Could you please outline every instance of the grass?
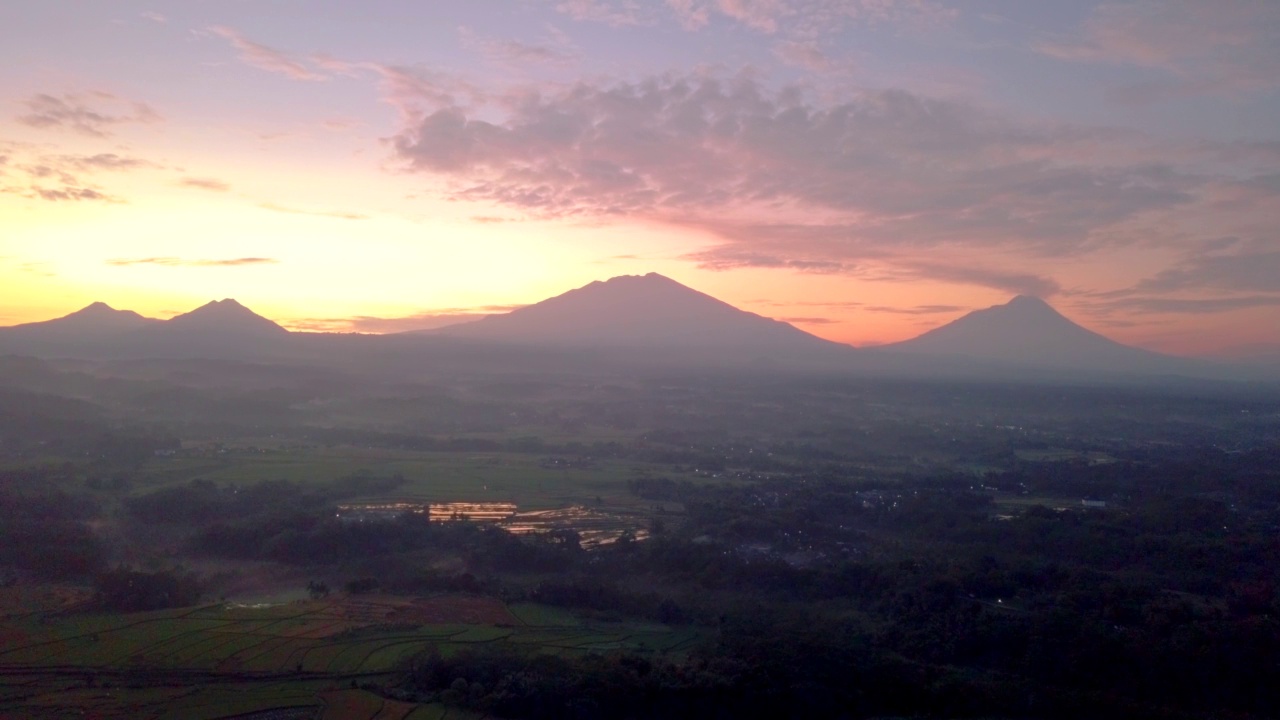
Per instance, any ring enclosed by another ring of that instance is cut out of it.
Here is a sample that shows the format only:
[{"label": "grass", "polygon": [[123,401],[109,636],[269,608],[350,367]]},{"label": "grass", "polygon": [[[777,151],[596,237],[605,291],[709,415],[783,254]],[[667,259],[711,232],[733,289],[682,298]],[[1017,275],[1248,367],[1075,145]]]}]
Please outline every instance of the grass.
[{"label": "grass", "polygon": [[597,498],[612,506],[650,505],[629,495],[625,482],[649,467],[635,462],[600,461],[591,469],[542,468],[542,454],[431,452],[419,452],[370,448],[344,447],[332,449],[319,448],[265,453],[231,453],[215,458],[154,458],[146,463],[132,492],[141,493],[199,478],[226,483],[249,484],[269,480],[328,484],[354,474],[382,476],[403,475],[407,482],[393,494],[433,502],[515,502],[523,509],[548,509],[574,504],[594,504]]},{"label": "grass", "polygon": [[509,611],[525,625],[533,627],[575,627],[581,624],[580,620],[566,610],[550,606],[524,603],[516,603],[508,606]]},{"label": "grass", "polygon": [[[590,623],[557,608],[521,603],[507,609],[522,623],[514,627],[456,623],[426,624],[412,630],[379,628],[375,616],[363,628],[326,637],[297,637],[296,633],[316,627],[350,628],[337,620],[370,603],[389,607],[409,602],[404,598],[373,595],[357,599],[337,598],[264,608],[208,607],[150,613],[57,616],[6,624],[30,629],[22,646],[0,649],[0,679],[20,670],[23,676],[0,685],[0,716],[58,717],[78,714],[78,708],[90,707],[112,717],[208,719],[289,706],[320,707],[322,691],[346,687],[352,680],[388,676],[415,654],[432,649],[445,655],[484,643],[504,643],[555,654],[629,650],[641,652],[678,651],[699,639],[698,632],[648,623]],[[439,717],[433,709],[385,703],[365,714],[323,716],[398,720]],[[440,606],[464,609],[465,603],[445,603]]]}]

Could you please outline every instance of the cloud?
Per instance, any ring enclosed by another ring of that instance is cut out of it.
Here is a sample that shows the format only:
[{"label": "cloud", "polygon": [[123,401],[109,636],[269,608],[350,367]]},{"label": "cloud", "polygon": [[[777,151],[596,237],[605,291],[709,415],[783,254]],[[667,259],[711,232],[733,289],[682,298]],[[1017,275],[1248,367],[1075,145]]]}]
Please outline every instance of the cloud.
[{"label": "cloud", "polygon": [[44,277],[56,277],[56,274],[49,269],[53,264],[46,262],[24,262],[17,265],[18,271]]},{"label": "cloud", "polygon": [[81,184],[72,173],[86,172],[91,173],[102,171],[121,172],[160,167],[154,163],[143,159],[123,156],[113,153],[102,153],[93,155],[37,155],[18,168],[34,179],[58,178],[63,184],[72,185]]},{"label": "cloud", "polygon": [[829,73],[838,67],[813,41],[805,42],[787,41],[774,45],[773,50],[774,55],[787,65],[803,68],[818,73]]},{"label": "cloud", "polygon": [[716,5],[720,12],[729,17],[757,30],[767,33],[773,33],[777,31],[780,17],[794,12],[789,5],[781,0],[717,0]]},{"label": "cloud", "polygon": [[1280,249],[1261,247],[1262,243],[1258,243],[1259,247],[1241,252],[1211,252],[1193,255],[1152,277],[1140,282],[1125,294],[1164,293],[1175,291],[1212,289],[1242,292],[1252,291],[1280,293]]},{"label": "cloud", "polygon": [[66,155],[58,157],[62,162],[76,169],[88,171],[104,170],[109,171],[123,171],[158,167],[155,163],[138,158],[127,157],[112,153],[101,153],[93,155]]},{"label": "cloud", "polygon": [[164,15],[158,12],[150,11],[144,11],[139,13],[140,17],[161,24],[168,24],[168,18]]},{"label": "cloud", "polygon": [[0,169],[0,175],[9,178],[10,184],[0,186],[0,192],[48,202],[101,202],[120,203],[124,201],[101,187],[82,179],[83,174],[93,175],[102,172],[120,173],[162,167],[148,160],[112,153],[82,154],[51,154],[44,151],[44,147],[31,144],[0,142],[0,148],[9,154],[0,157],[0,166],[9,168],[7,172]]},{"label": "cloud", "polygon": [[492,63],[518,68],[530,65],[567,65],[577,61],[579,54],[562,34],[554,34],[547,42],[540,44],[532,44],[510,39],[499,39],[482,36],[463,26],[459,31],[463,45],[479,52]]},{"label": "cloud", "polygon": [[41,199],[49,201],[92,201],[119,202],[119,200],[94,189],[85,187],[64,187],[55,189],[32,187],[32,192]]},{"label": "cloud", "polygon": [[823,260],[810,260],[789,258],[777,255],[755,252],[746,249],[729,246],[685,254],[682,259],[694,261],[701,268],[720,271],[744,268],[788,269],[803,272],[823,274],[856,274],[861,266],[857,264]]},{"label": "cloud", "polygon": [[1244,296],[1197,298],[1130,297],[1106,302],[1102,309],[1109,311],[1119,310],[1143,313],[1191,314],[1210,314],[1262,307],[1280,307],[1280,295],[1266,295],[1257,294]]},{"label": "cloud", "polygon": [[696,0],[666,0],[667,5],[676,15],[681,25],[687,30],[694,31],[706,26],[710,19],[711,8],[707,5]]},{"label": "cloud", "polygon": [[1062,290],[1044,270],[1051,262],[1129,247],[1186,248],[1206,233],[1256,235],[1280,222],[1280,175],[1265,143],[1255,154],[1233,144],[1152,139],[1132,130],[1016,120],[963,101],[928,97],[899,90],[862,90],[835,101],[813,97],[796,88],[770,89],[751,75],[727,77],[671,74],[628,82],[583,81],[560,89],[517,87],[505,93],[474,96],[469,104],[423,101],[388,143],[404,169],[440,178],[452,200],[499,205],[525,216],[609,222],[613,217],[662,224],[714,239],[715,244],[684,257],[709,269],[764,267],[892,281],[927,279],[993,288],[1010,293],[1050,296]]},{"label": "cloud", "polygon": [[380,77],[380,89],[384,101],[397,109],[405,123],[418,123],[425,116],[427,108],[456,106],[465,103],[476,103],[486,95],[473,84],[456,76],[421,66],[399,66],[371,63],[360,66],[373,72]]},{"label": "cloud", "polygon": [[74,178],[60,179],[57,185],[52,187],[38,182],[33,182],[27,185],[8,185],[0,186],[0,193],[16,195],[25,198],[50,202],[67,202],[71,203],[84,202],[124,203],[123,199],[110,195],[95,187],[78,183]]},{"label": "cloud", "polygon": [[[1076,138],[1049,129],[1015,125],[958,102],[929,99],[899,91],[869,91],[848,102],[823,107],[807,104],[795,90],[770,95],[754,81],[671,76],[615,85],[578,84],[558,94],[532,94],[508,98],[508,118],[496,123],[455,106],[438,108],[393,138],[393,148],[409,169],[454,177],[459,182],[454,198],[494,202],[548,216],[675,215],[691,219],[735,205],[764,215],[830,216],[819,228],[846,233],[850,244],[896,236],[923,245],[960,239],[992,244],[1015,238],[1059,247],[1085,243],[1091,226],[1119,221],[1145,211],[1187,202],[1190,180],[1162,165],[1092,166],[1071,160]],[[855,215],[870,222],[848,223]]]},{"label": "cloud", "polygon": [[931,0],[807,0],[800,2],[781,0],[666,0],[666,5],[683,28],[694,32],[706,26],[715,18],[720,18],[766,34],[785,34],[797,39],[811,39],[815,37],[839,34],[852,24],[870,26],[890,24],[913,28],[933,27],[954,20],[957,12]]},{"label": "cloud", "polygon": [[324,129],[335,132],[340,132],[347,131],[362,125],[361,121],[350,118],[332,118],[322,122],[321,125]]},{"label": "cloud", "polygon": [[1036,47],[1041,53],[1067,61],[1137,66],[1165,72],[1167,80],[1112,89],[1112,96],[1131,102],[1148,102],[1176,95],[1207,94],[1270,90],[1280,86],[1280,3],[1251,0],[1139,0],[1125,3],[1104,3],[1094,8],[1076,37],[1042,41]]},{"label": "cloud", "polygon": [[42,93],[34,95],[23,102],[29,112],[17,118],[20,123],[36,128],[67,130],[85,135],[102,138],[110,137],[110,128],[123,124],[152,123],[160,121],[160,116],[145,103],[126,101],[108,93],[94,92],[85,94],[65,94],[60,97]]},{"label": "cloud", "polygon": [[563,0],[554,6],[557,11],[579,21],[587,21],[600,23],[613,27],[619,27],[646,24],[647,20],[644,15],[641,6],[633,0]]},{"label": "cloud", "polygon": [[476,224],[499,224],[513,221],[512,219],[499,216],[473,216],[469,219]]},{"label": "cloud", "polygon": [[329,78],[325,75],[315,72],[285,53],[247,39],[237,30],[224,26],[213,26],[207,29],[212,33],[227,40],[239,53],[239,59],[250,65],[291,79],[305,81],[321,81]]},{"label": "cloud", "polygon": [[186,259],[175,257],[147,257],[145,258],[118,258],[106,260],[106,264],[114,266],[155,265],[169,267],[228,267],[251,266],[278,264],[279,260],[273,258],[255,257],[248,257],[224,259]]},{"label": "cloud", "polygon": [[230,185],[223,181],[211,178],[192,177],[188,177],[180,180],[178,184],[182,186],[200,189],[215,192],[228,192],[230,189]]},{"label": "cloud", "polygon": [[967,311],[972,309],[966,306],[948,305],[920,305],[908,307],[900,307],[869,305],[864,308],[868,312],[914,315],[949,314]]},{"label": "cloud", "polygon": [[361,213],[342,211],[330,211],[301,209],[284,206],[269,202],[262,202],[257,207],[275,212],[291,214],[309,215],[320,217],[325,217],[349,220],[364,220],[369,218],[369,216]]},{"label": "cloud", "polygon": [[842,321],[824,317],[783,317],[775,319],[792,324],[816,325],[829,324],[837,324]]},{"label": "cloud", "polygon": [[1004,291],[1016,295],[1026,295],[1044,298],[1058,294],[1062,289],[1054,279],[1035,274],[982,267],[966,266],[935,262],[907,261],[897,265],[900,277],[890,277],[885,279],[913,281],[918,280],[928,280],[978,286]]},{"label": "cloud", "polygon": [[288,323],[291,328],[323,332],[350,332],[382,334],[430,330],[481,319],[490,315],[504,313],[521,308],[525,305],[486,305],[468,308],[446,308],[396,317],[370,316],[366,315],[335,318],[307,318],[292,321]]}]

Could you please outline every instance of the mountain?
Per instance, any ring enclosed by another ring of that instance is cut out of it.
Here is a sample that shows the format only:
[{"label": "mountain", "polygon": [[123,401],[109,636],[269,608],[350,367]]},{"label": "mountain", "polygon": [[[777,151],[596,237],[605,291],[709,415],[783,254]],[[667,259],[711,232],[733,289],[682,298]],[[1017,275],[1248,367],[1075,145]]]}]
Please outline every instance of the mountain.
[{"label": "mountain", "polygon": [[102,302],[94,302],[86,307],[60,318],[44,321],[24,324],[4,329],[9,332],[34,337],[69,339],[82,339],[89,336],[108,335],[127,332],[158,323],[161,321],[141,316],[136,312],[125,310],[117,310]]},{"label": "mountain", "polygon": [[232,299],[210,302],[196,309],[122,337],[115,356],[166,358],[250,359],[272,354],[288,340],[289,332],[275,323],[259,315]]},{"label": "mountain", "polygon": [[515,344],[607,348],[676,348],[740,352],[757,357],[784,357],[790,354],[852,350],[846,346],[823,340],[782,322],[744,311],[654,272],[640,276],[620,276],[604,281],[597,281],[529,306],[503,314],[433,330],[436,335]]},{"label": "mountain", "polygon": [[134,312],[117,310],[99,301],[62,318],[0,329],[0,353],[14,353],[50,357],[119,358],[164,357],[199,357],[218,358],[255,357],[278,345],[277,341],[290,335],[284,328],[258,315],[234,300],[226,299],[209,303],[195,310],[164,321],[144,317]]},{"label": "mountain", "polygon": [[210,336],[242,336],[276,337],[287,334],[287,330],[272,321],[262,317],[233,299],[226,299],[219,301],[212,301],[190,312],[173,317],[163,324],[163,331],[167,334],[184,334]]},{"label": "mountain", "polygon": [[0,328],[0,351],[47,356],[69,356],[84,355],[87,348],[115,341],[119,338],[161,323],[161,321],[144,317],[132,311],[117,310],[102,302],[95,302],[90,305],[63,317],[4,328]]},{"label": "mountain", "polygon": [[1017,367],[1097,373],[1189,374],[1193,375],[1212,374],[1214,366],[1194,360],[1175,357],[1124,345],[1083,327],[1068,319],[1042,299],[1018,295],[1007,303],[972,312],[952,322],[929,331],[913,339],[877,348],[879,352],[910,353],[920,356],[963,356]]}]

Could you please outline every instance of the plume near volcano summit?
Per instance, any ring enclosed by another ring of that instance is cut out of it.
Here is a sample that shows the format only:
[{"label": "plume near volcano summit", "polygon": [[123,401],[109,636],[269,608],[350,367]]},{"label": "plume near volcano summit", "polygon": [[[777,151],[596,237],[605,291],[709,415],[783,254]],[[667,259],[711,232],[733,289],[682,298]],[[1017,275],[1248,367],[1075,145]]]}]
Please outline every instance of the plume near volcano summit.
[{"label": "plume near volcano summit", "polygon": [[384,333],[428,328],[503,313],[606,277],[656,272],[738,307],[839,343],[863,346],[897,343],[1017,295],[1037,297],[1117,342],[1161,353],[1239,359],[1273,356],[1280,350],[1280,183],[1280,6],[1263,2],[1097,2],[1034,4],[1008,1],[555,0],[512,3],[418,3],[382,0],[358,5],[26,2],[0,8],[0,324],[13,325],[65,315],[98,300],[164,319],[216,298],[233,297],[290,330]]}]

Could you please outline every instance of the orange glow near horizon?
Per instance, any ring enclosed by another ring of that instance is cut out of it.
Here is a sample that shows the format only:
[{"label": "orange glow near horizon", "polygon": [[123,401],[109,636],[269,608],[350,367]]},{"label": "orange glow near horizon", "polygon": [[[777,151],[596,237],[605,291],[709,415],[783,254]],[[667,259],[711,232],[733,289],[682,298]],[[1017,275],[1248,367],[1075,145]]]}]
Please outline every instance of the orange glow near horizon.
[{"label": "orange glow near horizon", "polygon": [[[333,4],[298,17],[240,6],[174,0],[160,13],[52,0],[14,5],[0,50],[0,169],[0,325],[52,319],[96,301],[164,318],[228,296],[293,330],[389,332],[527,305],[613,275],[657,272],[747,311],[786,321],[820,337],[859,346],[898,342],[1020,293],[1041,295],[1073,321],[1122,343],[1184,355],[1280,353],[1280,187],[1279,82],[1254,72],[1277,48],[1258,28],[1274,27],[1280,12],[1264,2],[1222,16],[1218,32],[1147,35],[1135,25],[1095,38],[1106,8],[1084,5],[1075,19],[1027,6],[1021,22],[1005,23],[961,7],[938,13],[934,3],[908,3],[876,20],[799,3],[784,13],[764,2],[749,17],[708,4],[698,24],[661,0],[639,0],[613,19],[569,10],[569,3],[522,3],[509,13],[476,3],[397,3],[368,10]],[[1128,106],[1105,99],[1130,81],[1180,90]],[[1178,7],[1160,28],[1197,27],[1203,18]],[[972,51],[997,45],[1020,62]],[[1132,46],[1168,62],[1134,61]],[[1051,35],[1066,44],[1052,53],[1040,42]]]}]

